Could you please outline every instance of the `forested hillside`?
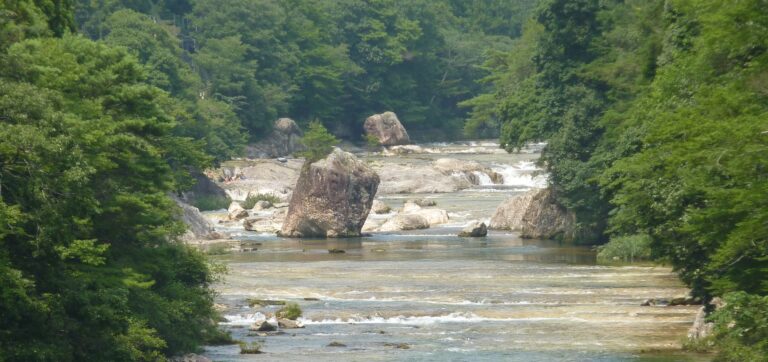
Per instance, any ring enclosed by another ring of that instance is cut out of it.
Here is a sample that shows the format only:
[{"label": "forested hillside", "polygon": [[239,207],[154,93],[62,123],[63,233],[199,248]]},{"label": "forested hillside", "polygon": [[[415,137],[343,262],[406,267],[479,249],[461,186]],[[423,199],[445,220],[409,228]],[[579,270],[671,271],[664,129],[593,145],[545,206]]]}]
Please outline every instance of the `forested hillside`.
[{"label": "forested hillside", "polygon": [[457,104],[478,95],[484,87],[476,81],[488,74],[480,66],[492,52],[510,50],[512,41],[521,34],[522,25],[536,4],[536,0],[494,1],[421,0],[413,1],[392,0],[376,1],[350,0],[257,0],[99,1],[83,0],[77,5],[77,22],[81,33],[95,40],[125,47],[151,69],[149,76],[152,84],[183,98],[185,117],[203,118],[216,112],[229,122],[232,111],[252,141],[265,137],[277,117],[291,117],[304,125],[318,119],[337,136],[352,140],[360,140],[363,120],[371,114],[394,110],[418,139],[459,138],[468,109]]},{"label": "forested hillside", "polygon": [[561,204],[577,212],[580,241],[621,243],[649,241],[653,257],[671,262],[697,297],[726,296],[727,306],[718,315],[717,342],[722,348],[721,358],[728,360],[765,360],[768,350],[768,219],[768,91],[768,17],[766,1],[668,0],[643,1],[549,0],[536,11],[512,51],[492,58],[485,64],[494,71],[488,78],[493,90],[467,102],[474,106],[467,128],[472,131],[482,122],[499,122],[502,146],[511,151],[530,141],[548,141],[542,159]]}]

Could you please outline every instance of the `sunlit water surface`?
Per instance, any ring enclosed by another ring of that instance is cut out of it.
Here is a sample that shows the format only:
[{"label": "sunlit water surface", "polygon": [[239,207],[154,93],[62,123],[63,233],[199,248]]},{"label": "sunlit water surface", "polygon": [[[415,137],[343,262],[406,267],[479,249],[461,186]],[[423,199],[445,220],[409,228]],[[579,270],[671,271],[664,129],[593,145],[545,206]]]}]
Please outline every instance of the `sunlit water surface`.
[{"label": "sunlit water surface", "polygon": [[[236,233],[238,239],[258,250],[212,257],[228,266],[229,274],[215,287],[220,294],[217,302],[226,306],[224,327],[238,340],[261,342],[263,354],[241,356],[239,346],[207,347],[205,355],[220,361],[280,360],[291,361],[378,361],[382,360],[439,361],[613,361],[637,360],[658,361],[697,360],[703,358],[678,352],[682,341],[693,320],[697,307],[640,307],[643,299],[686,295],[687,291],[668,268],[597,266],[593,250],[544,240],[521,240],[516,233],[491,232],[488,237],[469,239],[455,236],[466,222],[473,219],[488,220],[501,200],[546,183],[545,175],[537,174],[534,151],[508,155],[489,142],[423,145],[433,153],[391,157],[366,156],[380,162],[425,164],[443,156],[479,161],[505,176],[504,185],[482,185],[454,193],[422,195],[379,195],[386,203],[398,208],[406,198],[430,197],[450,213],[451,222],[444,226],[416,232],[376,233],[369,237],[344,240],[308,240],[284,239],[242,231]],[[276,311],[277,307],[248,307],[246,298],[289,300],[301,304],[305,328],[286,330],[284,334],[261,337],[248,330],[249,325]],[[343,249],[343,254],[329,254],[328,249]],[[330,342],[339,342],[347,347],[329,347]]]}]

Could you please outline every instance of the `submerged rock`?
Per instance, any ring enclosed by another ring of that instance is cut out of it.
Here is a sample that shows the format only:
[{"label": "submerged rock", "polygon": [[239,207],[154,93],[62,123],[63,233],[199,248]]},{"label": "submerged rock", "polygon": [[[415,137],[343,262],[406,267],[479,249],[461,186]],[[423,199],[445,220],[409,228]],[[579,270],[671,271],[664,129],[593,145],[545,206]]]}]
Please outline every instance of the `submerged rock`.
[{"label": "submerged rock", "polygon": [[303,150],[304,148],[300,141],[303,134],[301,130],[295,122],[289,118],[281,118],[276,120],[273,126],[273,130],[271,134],[263,140],[249,147],[247,151],[249,157],[256,158],[279,158],[293,154],[294,152]]},{"label": "submerged rock", "polygon": [[395,113],[391,112],[383,112],[385,113],[373,115],[367,118],[364,124],[364,128],[367,135],[371,135],[377,138],[380,144],[386,146],[410,144],[410,139],[406,130],[397,117]]},{"label": "submerged rock", "polygon": [[487,235],[487,227],[485,223],[477,221],[473,221],[466,225],[458,235],[460,237],[482,237]]},{"label": "submerged rock", "polygon": [[556,203],[552,189],[545,189],[534,189],[522,195],[511,198],[505,201],[498,207],[490,221],[490,228],[495,229],[519,231],[522,238],[573,240],[575,232],[575,214]]},{"label": "submerged rock", "polygon": [[290,202],[288,212],[279,235],[286,237],[348,237],[359,236],[373,202],[379,183],[379,176],[363,162],[350,153],[336,148],[324,159],[303,167]]},{"label": "submerged rock", "polygon": [[421,215],[413,214],[398,214],[386,221],[378,230],[385,232],[409,230],[426,229],[430,227],[429,221]]}]

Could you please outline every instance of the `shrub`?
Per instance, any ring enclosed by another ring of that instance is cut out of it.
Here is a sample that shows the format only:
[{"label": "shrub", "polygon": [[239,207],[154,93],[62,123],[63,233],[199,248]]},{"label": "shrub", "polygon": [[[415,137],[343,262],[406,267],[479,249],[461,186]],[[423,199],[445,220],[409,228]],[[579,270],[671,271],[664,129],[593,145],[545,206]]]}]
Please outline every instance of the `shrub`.
[{"label": "shrub", "polygon": [[258,201],[267,201],[271,203],[271,204],[275,204],[281,202],[281,199],[277,196],[273,194],[264,194],[261,193],[257,194],[249,194],[245,201],[240,204],[245,209],[252,209]]},{"label": "shrub", "polygon": [[724,295],[725,305],[713,313],[711,317],[715,324],[713,337],[718,353],[716,360],[721,361],[768,361],[768,296],[762,296],[740,292],[735,292]]},{"label": "shrub", "polygon": [[262,345],[260,343],[256,342],[247,343],[245,342],[241,342],[239,343],[240,347],[240,354],[258,354],[262,353],[261,349]]},{"label": "shrub", "polygon": [[300,306],[296,303],[288,303],[276,313],[278,317],[292,320],[296,320],[297,318],[301,317],[302,313]]},{"label": "shrub", "polygon": [[324,158],[329,154],[330,154],[336,144],[340,141],[334,136],[318,121],[312,121],[309,125],[308,129],[300,141],[307,149],[298,153],[298,155],[302,157],[306,158],[306,165]]},{"label": "shrub", "polygon": [[363,137],[366,143],[367,148],[371,151],[375,150],[381,147],[381,143],[379,139],[375,136],[370,134],[364,134]]},{"label": "shrub", "polygon": [[209,211],[214,210],[227,209],[231,202],[230,198],[226,196],[216,195],[202,195],[195,198],[193,202],[193,206],[197,207],[201,211]]},{"label": "shrub", "polygon": [[598,247],[597,259],[601,262],[611,262],[617,260],[633,263],[637,260],[646,260],[650,259],[651,250],[650,247],[650,237],[646,235],[636,234],[637,235],[624,236],[613,238],[606,244]]}]

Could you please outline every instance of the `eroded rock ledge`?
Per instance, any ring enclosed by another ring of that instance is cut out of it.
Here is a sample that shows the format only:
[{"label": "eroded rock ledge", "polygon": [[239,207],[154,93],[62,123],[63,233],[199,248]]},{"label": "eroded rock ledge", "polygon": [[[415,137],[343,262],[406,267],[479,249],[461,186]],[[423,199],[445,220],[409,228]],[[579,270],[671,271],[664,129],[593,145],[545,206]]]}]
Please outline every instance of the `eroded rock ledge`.
[{"label": "eroded rock ledge", "polygon": [[490,220],[490,229],[519,231],[522,238],[573,240],[575,235],[575,214],[556,203],[553,191],[548,188],[543,189],[534,189],[522,195],[508,199],[499,206]]}]

